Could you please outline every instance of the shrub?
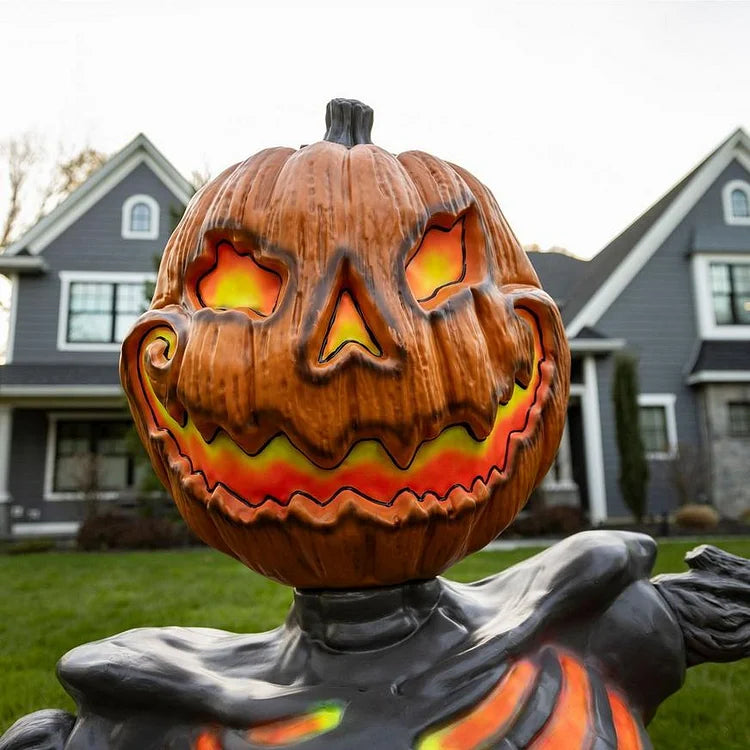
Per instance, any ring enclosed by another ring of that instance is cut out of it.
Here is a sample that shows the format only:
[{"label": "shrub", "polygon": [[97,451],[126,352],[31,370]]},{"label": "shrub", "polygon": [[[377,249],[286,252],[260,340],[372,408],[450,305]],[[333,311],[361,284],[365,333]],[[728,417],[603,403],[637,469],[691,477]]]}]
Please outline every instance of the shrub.
[{"label": "shrub", "polygon": [[699,531],[705,531],[713,529],[717,527],[720,519],[717,511],[711,506],[703,504],[690,504],[682,507],[675,513],[675,522],[678,527],[685,529],[691,529]]},{"label": "shrub", "polygon": [[184,525],[163,518],[147,517],[134,517],[122,514],[108,513],[88,518],[80,527],[77,538],[78,547],[86,551],[108,549],[160,549],[187,545],[192,539]]},{"label": "shrub", "polygon": [[649,475],[649,469],[640,430],[638,396],[639,391],[636,360],[631,356],[620,354],[615,358],[612,397],[614,401],[616,434],[620,463],[619,483],[624,501],[638,523],[642,521],[646,508],[646,491]]},{"label": "shrub", "polygon": [[26,539],[21,541],[12,542],[3,547],[2,551],[9,555],[16,555],[47,552],[56,548],[56,544],[54,540],[50,539]]}]

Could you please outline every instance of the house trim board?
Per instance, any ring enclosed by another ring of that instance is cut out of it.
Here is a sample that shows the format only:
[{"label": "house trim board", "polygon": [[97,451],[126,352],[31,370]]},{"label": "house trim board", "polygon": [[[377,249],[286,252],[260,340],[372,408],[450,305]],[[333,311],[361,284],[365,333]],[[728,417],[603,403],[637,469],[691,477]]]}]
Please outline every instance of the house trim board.
[{"label": "house trim board", "polygon": [[[84,492],[68,491],[59,492],[53,489],[53,479],[55,467],[57,431],[58,422],[63,419],[82,421],[100,421],[117,419],[121,421],[127,421],[131,415],[124,411],[110,410],[112,411],[55,411],[47,413],[48,421],[45,460],[45,469],[43,483],[43,500],[53,502],[85,499]],[[119,498],[123,493],[115,491],[103,491],[96,494],[100,500],[110,500]]]},{"label": "house trim board", "polygon": [[709,159],[653,225],[575,316],[567,327],[568,336],[573,339],[584,326],[594,326],[654,254],[730,163],[735,159],[750,172],[750,138],[742,131],[738,131],[713,157]]},{"label": "house trim board", "polygon": [[750,340],[750,325],[717,324],[715,320],[711,287],[710,272],[711,263],[745,264],[750,266],[750,247],[747,253],[727,253],[723,254],[711,253],[694,253],[691,258],[691,266],[696,304],[695,309],[697,329],[700,339],[741,340]]},{"label": "house trim board", "polygon": [[742,225],[746,226],[750,225],[750,216],[735,216],[733,211],[732,200],[731,198],[733,191],[739,189],[745,194],[750,205],[750,184],[744,180],[735,179],[728,182],[722,187],[722,200],[725,223],[729,225]]},{"label": "house trim board", "polygon": [[59,275],[61,284],[60,299],[58,314],[57,349],[61,351],[119,351],[121,347],[121,342],[94,343],[76,342],[67,342],[70,286],[71,282],[82,281],[107,283],[154,282],[157,276],[152,272],[107,272],[85,271],[60,271]]},{"label": "house trim board", "polygon": [[26,537],[61,536],[71,536],[75,535],[80,527],[80,522],[76,521],[70,522],[29,522],[15,523],[11,524],[11,532],[12,536],[21,538]]},{"label": "house trim board", "polygon": [[590,352],[603,353],[625,349],[626,343],[625,339],[579,339],[571,338],[569,342],[570,351],[576,353],[585,353]]},{"label": "house trim board", "polygon": [[[121,237],[125,239],[146,240],[153,240],[159,237],[160,210],[158,202],[151,196],[146,194],[135,194],[128,197],[123,203],[121,211],[122,215],[121,222]],[[150,213],[150,224],[148,230],[144,231],[135,231],[130,228],[131,214],[133,208],[137,203],[142,203],[149,207]]]},{"label": "house trim board", "polygon": [[672,393],[642,393],[638,395],[638,403],[639,407],[657,406],[664,407],[665,413],[665,423],[667,442],[670,449],[666,452],[646,452],[646,458],[650,460],[669,460],[674,459],[678,451],[678,446],[677,427],[675,409],[676,395]]},{"label": "house trim board", "polygon": [[85,384],[15,385],[0,385],[0,399],[5,400],[28,398],[32,399],[70,397],[77,397],[86,399],[104,397],[125,397],[120,384]]},{"label": "house trim board", "polygon": [[719,370],[715,371],[707,370],[700,370],[688,376],[686,380],[688,385],[694,385],[708,383],[739,383],[750,382],[750,370]]},{"label": "house trim board", "polygon": [[10,460],[12,429],[12,410],[10,406],[6,405],[0,405],[0,504],[5,504],[11,502],[11,496],[9,490]]},{"label": "house trim board", "polygon": [[13,360],[13,353],[15,341],[15,333],[18,307],[19,287],[19,275],[16,273],[10,276],[11,287],[10,292],[11,297],[10,302],[10,308],[8,322],[8,335],[6,343],[5,363],[10,364]]},{"label": "house trim board", "polygon": [[593,354],[587,354],[583,361],[584,383],[581,404],[584,429],[584,447],[589,498],[589,510],[591,525],[597,525],[607,520],[607,503],[600,415],[596,362]]}]

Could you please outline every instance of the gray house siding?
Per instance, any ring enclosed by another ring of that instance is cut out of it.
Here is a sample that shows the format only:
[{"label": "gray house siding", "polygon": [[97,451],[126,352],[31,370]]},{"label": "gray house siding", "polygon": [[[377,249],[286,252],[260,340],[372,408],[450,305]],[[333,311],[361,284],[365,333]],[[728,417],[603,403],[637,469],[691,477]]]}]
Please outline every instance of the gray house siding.
[{"label": "gray house siding", "polygon": [[[13,507],[23,506],[23,515],[12,517],[10,523],[24,523],[35,521],[44,523],[78,521],[84,518],[87,504],[82,500],[55,500],[45,499],[45,482],[47,470],[47,447],[50,424],[50,411],[75,413],[85,420],[86,408],[70,409],[34,409],[16,408],[13,412],[12,424],[11,463],[12,470],[9,477],[9,488]],[[127,411],[110,408],[90,410],[94,412],[106,412],[114,417],[123,416],[129,418]]]},{"label": "gray house siding", "polygon": [[[40,276],[22,276],[19,281],[17,317],[12,357],[14,363],[66,363],[117,364],[118,352],[58,351],[57,346],[58,320],[61,290],[60,271],[149,272],[154,270],[154,257],[161,253],[172,230],[171,208],[181,209],[179,202],[147,165],[142,163],[41,252],[50,270]],[[121,234],[122,204],[133,194],[148,194],[156,200],[160,208],[159,237],[153,240],[122,239]]]},{"label": "gray house siding", "polygon": [[[713,235],[723,237],[735,247],[745,245],[750,251],[750,227],[725,226],[721,190],[726,182],[733,179],[750,179],[748,172],[734,160],[703,196],[596,324],[596,328],[613,337],[626,339],[628,348],[639,358],[640,389],[642,393],[671,393],[676,395],[675,412],[678,442],[696,447],[702,444],[699,414],[700,405],[697,391],[686,385],[685,378],[696,355],[699,343],[690,255],[697,237]],[[609,513],[614,516],[627,514],[618,485],[619,460],[615,441],[614,412],[611,398],[612,360],[599,362],[598,370],[601,419],[607,495]],[[675,507],[678,499],[669,477],[670,469],[667,461],[652,461],[648,503],[649,512],[661,512]]]},{"label": "gray house siding", "polygon": [[9,485],[13,506],[24,505],[24,516],[13,518],[13,522],[31,520],[35,510],[45,515],[47,504],[43,499],[43,490],[47,426],[47,418],[45,410],[14,409],[12,419],[12,431]]}]

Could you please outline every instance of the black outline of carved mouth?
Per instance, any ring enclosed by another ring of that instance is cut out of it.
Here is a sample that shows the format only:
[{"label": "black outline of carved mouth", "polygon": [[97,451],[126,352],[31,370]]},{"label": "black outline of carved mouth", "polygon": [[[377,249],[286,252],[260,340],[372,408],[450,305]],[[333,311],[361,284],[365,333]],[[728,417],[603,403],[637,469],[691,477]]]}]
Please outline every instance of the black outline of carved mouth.
[{"label": "black outline of carved mouth", "polygon": [[[407,486],[397,490],[389,501],[383,501],[369,496],[354,486],[343,486],[327,499],[322,501],[303,490],[296,490],[290,493],[286,503],[271,495],[267,495],[257,504],[250,503],[222,481],[217,480],[211,488],[204,470],[195,468],[192,458],[182,450],[179,441],[170,428],[161,425],[147,395],[149,390],[145,384],[142,363],[143,344],[155,328],[165,327],[160,323],[144,332],[137,349],[138,364],[137,369],[139,386],[153,424],[148,426],[150,439],[157,443],[168,469],[176,474],[183,485],[191,476],[201,476],[206,492],[210,495],[219,487],[248,508],[258,509],[270,502],[282,508],[288,507],[293,496],[302,495],[320,507],[325,507],[335,500],[342,492],[348,491],[356,494],[369,502],[382,507],[390,507],[401,494],[407,492],[421,503],[427,494],[433,494],[442,503],[459,487],[470,494],[478,480],[489,487],[493,471],[504,474],[511,456],[511,441],[516,435],[525,433],[528,427],[532,410],[538,402],[540,389],[550,384],[551,377],[545,378],[542,366],[546,361],[543,331],[537,313],[520,304],[517,308],[526,312],[535,320],[541,354],[536,366],[539,375],[533,398],[526,411],[523,427],[509,432],[506,440],[502,467],[493,464],[488,467],[486,479],[483,475],[477,475],[466,485],[462,482],[455,482],[442,496],[428,490],[421,496]],[[356,444],[368,440],[373,440],[378,443],[396,466],[405,471],[409,469],[423,445],[436,439],[451,427],[460,426],[467,427],[462,423],[446,425],[436,437],[421,442],[406,467],[399,466],[385,444],[380,439],[362,438],[354,442],[339,463],[332,467],[322,467],[311,459],[282,432],[275,433],[254,453],[248,453],[236,443],[232,441],[248,458],[258,456],[277,436],[284,436],[295,449],[311,464],[322,470],[334,470],[342,464]],[[190,469],[189,473],[179,472],[172,468],[172,462],[179,458],[186,460]],[[221,430],[217,430],[209,441],[202,440],[207,445],[211,444]],[[489,436],[476,442],[484,442]],[[168,439],[172,444],[171,448],[167,443]],[[169,341],[162,339],[169,346]],[[154,435],[152,429],[158,431]]]}]

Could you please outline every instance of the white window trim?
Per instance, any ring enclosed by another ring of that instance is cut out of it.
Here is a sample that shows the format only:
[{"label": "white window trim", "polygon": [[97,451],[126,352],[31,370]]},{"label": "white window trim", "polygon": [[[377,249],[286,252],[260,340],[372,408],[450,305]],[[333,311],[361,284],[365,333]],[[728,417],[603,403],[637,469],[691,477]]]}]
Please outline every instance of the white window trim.
[{"label": "white window trim", "polygon": [[[125,239],[142,239],[149,240],[158,239],[159,231],[160,212],[159,205],[153,197],[145,194],[138,194],[128,197],[124,202],[122,208],[121,236]],[[148,231],[135,231],[130,228],[131,211],[134,206],[139,203],[144,203],[150,208],[151,214],[151,223]]]},{"label": "white window trim", "polygon": [[714,315],[710,276],[710,266],[712,262],[737,264],[741,263],[750,264],[750,252],[746,253],[718,254],[694,254],[692,261],[693,281],[696,304],[696,312],[699,337],[703,339],[712,339],[735,340],[750,339],[750,325],[717,324]]},{"label": "white window trim", "polygon": [[156,278],[156,273],[136,272],[59,271],[61,284],[60,303],[58,317],[57,350],[62,351],[119,351],[122,344],[117,342],[101,343],[67,342],[67,336],[70,288],[71,282],[82,281],[108,283],[154,282]]},{"label": "white window trim", "polygon": [[647,393],[638,395],[638,407],[660,406],[664,407],[665,413],[666,435],[669,448],[667,452],[646,452],[646,458],[650,460],[670,460],[675,458],[678,453],[677,429],[675,409],[676,395],[669,393],[660,394],[654,393]]},{"label": "white window trim", "polygon": [[736,179],[725,184],[722,189],[722,199],[725,223],[731,225],[742,225],[746,226],[750,225],[750,216],[746,217],[738,217],[733,214],[733,209],[731,197],[733,191],[738,189],[744,192],[750,206],[750,184],[743,180]]},{"label": "white window trim", "polygon": [[10,275],[10,308],[8,320],[8,333],[6,343],[5,364],[12,364],[15,342],[15,333],[17,322],[18,301],[20,285],[19,274],[15,273]]},{"label": "white window trim", "polygon": [[[113,421],[118,420],[127,421],[130,416],[127,412],[119,411],[105,411],[101,412],[83,411],[48,412],[48,423],[43,490],[44,501],[80,501],[85,499],[85,492],[65,492],[53,491],[56,450],[57,428],[59,420],[80,421]],[[115,500],[132,491],[103,491],[98,493],[98,500]]]},{"label": "white window trim", "polygon": [[74,521],[72,522],[27,522],[13,523],[11,526],[11,536],[19,538],[50,537],[55,537],[74,536],[80,527],[80,522]]}]

